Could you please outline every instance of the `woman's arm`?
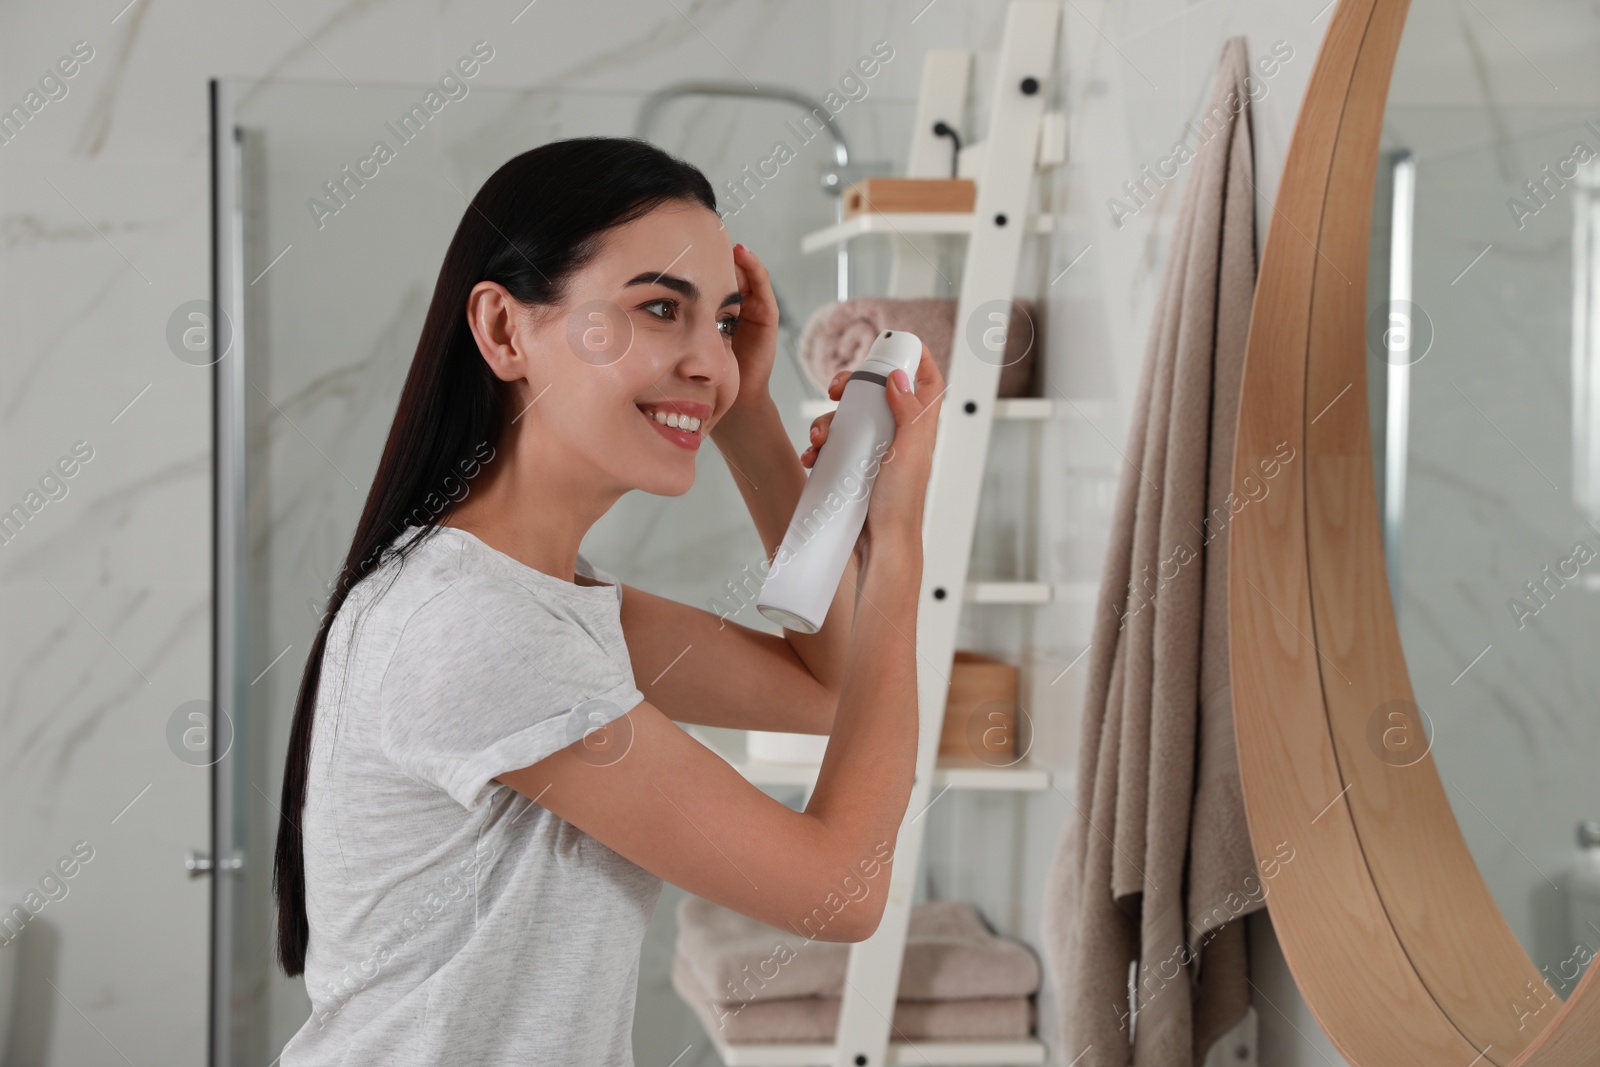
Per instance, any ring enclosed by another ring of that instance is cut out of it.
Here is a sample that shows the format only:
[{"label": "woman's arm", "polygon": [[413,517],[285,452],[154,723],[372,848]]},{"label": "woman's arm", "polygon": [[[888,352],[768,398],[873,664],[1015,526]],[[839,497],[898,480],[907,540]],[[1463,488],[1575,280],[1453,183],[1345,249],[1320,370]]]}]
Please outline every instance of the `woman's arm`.
[{"label": "woman's arm", "polygon": [[526,768],[498,778],[635,863],[686,890],[774,926],[826,941],[858,941],[870,936],[881,921],[897,835],[909,801],[917,748],[916,619],[922,572],[921,516],[943,383],[925,349],[914,395],[894,383],[888,391],[897,429],[893,450],[882,464],[869,505],[863,547],[859,618],[845,658],[837,714],[818,780],[806,809],[798,813],[756,789],[719,756],[677,727],[647,700],[603,728],[599,744],[585,738]]},{"label": "woman's arm", "polygon": [[621,622],[637,686],[650,703],[673,721],[737,729],[822,734],[831,733],[839,693],[824,686],[785,638],[746,626],[711,612],[625,585],[622,599]]},{"label": "woman's arm", "polygon": [[864,577],[862,619],[846,665],[836,723],[810,804],[800,813],[757,789],[724,760],[645,701],[605,727],[529,767],[499,776],[501,780],[641,867],[690,892],[775,927],[823,941],[860,941],[874,933],[882,916],[898,830],[909,800],[918,736],[915,664],[915,621],[921,574],[919,537],[886,554]]}]

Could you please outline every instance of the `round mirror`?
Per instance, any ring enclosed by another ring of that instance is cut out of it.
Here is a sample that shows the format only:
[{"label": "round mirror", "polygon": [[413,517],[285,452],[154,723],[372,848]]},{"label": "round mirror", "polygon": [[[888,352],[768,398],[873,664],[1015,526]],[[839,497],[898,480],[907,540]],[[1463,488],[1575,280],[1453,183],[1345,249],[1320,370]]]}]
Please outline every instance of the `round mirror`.
[{"label": "round mirror", "polygon": [[1585,760],[1600,755],[1591,655],[1600,529],[1595,490],[1600,424],[1591,307],[1597,303],[1594,179],[1600,156],[1600,84],[1594,15],[1573,2],[1528,6],[1415,0],[1396,0],[1342,0],[1335,10],[1291,145],[1263,257],[1246,361],[1235,472],[1292,447],[1287,489],[1237,517],[1230,547],[1230,621],[1236,728],[1252,835],[1259,853],[1285,838],[1308,860],[1267,902],[1295,980],[1329,1036],[1353,1064],[1592,1064],[1600,1062],[1600,968],[1585,968],[1600,942],[1600,916],[1586,910],[1585,881],[1599,868],[1572,832],[1600,806]]}]

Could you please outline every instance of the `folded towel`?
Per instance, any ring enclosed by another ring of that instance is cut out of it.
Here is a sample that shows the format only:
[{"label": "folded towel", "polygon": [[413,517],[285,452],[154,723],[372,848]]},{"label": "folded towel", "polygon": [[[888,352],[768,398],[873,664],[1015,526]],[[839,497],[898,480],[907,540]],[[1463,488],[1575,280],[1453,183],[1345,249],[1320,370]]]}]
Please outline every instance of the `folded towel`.
[{"label": "folded towel", "polygon": [[[874,340],[883,330],[904,330],[916,334],[926,345],[944,377],[948,380],[957,302],[950,298],[899,299],[864,297],[826,305],[814,312],[802,332],[797,355],[809,378],[823,392],[835,374],[842,370],[852,370],[864,360]],[[1014,299],[1005,332],[1003,354],[990,357],[1001,364],[997,396],[1016,397],[1029,395],[1034,374],[1035,354],[1039,348],[1035,317],[1028,302]],[[991,332],[998,324],[991,319],[969,326],[981,334],[977,346],[980,355],[999,346]]]},{"label": "folded towel", "polygon": [[[748,1001],[840,996],[843,989],[850,944],[815,940],[785,932],[698,897],[688,895],[679,902],[677,951],[693,971],[698,985],[719,1003],[737,1006]],[[898,993],[899,1000],[923,1001],[1026,996],[1038,991],[1042,968],[1032,951],[1023,943],[992,934],[970,902],[948,900],[927,902],[912,907]]]},{"label": "folded towel", "polygon": [[[679,952],[675,957],[670,977],[675,991],[696,1013],[708,1032],[729,1043],[770,1042],[827,1043],[835,1038],[841,1006],[839,997],[805,997],[724,1005],[707,996],[686,956]],[[1037,1022],[1036,1004],[1029,996],[937,1001],[898,1001],[892,1016],[891,1040],[935,1040],[956,1041],[1025,1039],[1032,1034]]]}]

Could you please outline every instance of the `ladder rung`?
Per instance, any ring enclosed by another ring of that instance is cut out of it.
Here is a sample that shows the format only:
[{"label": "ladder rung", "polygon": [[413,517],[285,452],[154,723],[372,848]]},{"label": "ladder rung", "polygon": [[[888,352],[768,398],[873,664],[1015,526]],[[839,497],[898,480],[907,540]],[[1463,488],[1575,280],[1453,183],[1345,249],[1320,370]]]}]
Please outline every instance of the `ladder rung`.
[{"label": "ladder rung", "polygon": [[[975,758],[941,757],[935,765],[933,784],[936,788],[1007,792],[1042,792],[1058,785],[1067,772],[1057,772],[1033,765],[1027,758],[1012,766],[991,766]],[[819,765],[750,760],[719,751],[725,760],[752,784],[764,787],[813,786],[819,773]]]},{"label": "ladder rung", "polygon": [[[1019,397],[1015,398],[1000,398],[995,401],[995,417],[1000,419],[1019,420],[1044,420],[1050,418],[1055,409],[1055,403],[1051,398]],[[835,409],[838,403],[825,397],[802,400],[800,407],[802,418],[813,419]]]},{"label": "ladder rung", "polygon": [[1054,602],[1094,602],[1099,594],[1100,583],[1096,581],[1072,581],[1052,583],[1037,582],[973,581],[967,584],[965,601],[972,603],[997,604],[1041,604]]},{"label": "ladder rung", "polygon": [[969,581],[966,587],[965,600],[970,603],[989,604],[1045,604],[1052,600],[1052,588],[1050,583],[1010,581]]},{"label": "ladder rung", "polygon": [[[958,1042],[952,1041],[890,1042],[885,1063],[891,1065],[933,1065],[937,1067],[985,1064],[1037,1064],[1045,1062],[1045,1046],[1036,1038],[1022,1040]],[[707,1032],[725,1067],[831,1067],[835,1062],[833,1044],[754,1043],[730,1044]]]}]

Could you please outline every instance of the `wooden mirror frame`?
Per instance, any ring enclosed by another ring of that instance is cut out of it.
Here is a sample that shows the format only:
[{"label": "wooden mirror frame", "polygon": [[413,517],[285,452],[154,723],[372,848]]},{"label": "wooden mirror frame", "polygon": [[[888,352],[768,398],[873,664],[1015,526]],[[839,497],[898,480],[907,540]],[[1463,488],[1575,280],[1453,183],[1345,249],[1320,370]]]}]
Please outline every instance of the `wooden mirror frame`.
[{"label": "wooden mirror frame", "polygon": [[1375,173],[1387,94],[1409,0],[1340,0],[1313,71],[1289,149],[1260,267],[1245,360],[1233,472],[1236,489],[1272,469],[1268,492],[1232,516],[1229,544],[1230,664],[1239,759],[1253,848],[1265,871],[1284,841],[1294,848],[1293,861],[1275,866],[1265,901],[1282,950],[1307,1004],[1334,1045],[1356,1067],[1524,1067],[1594,1067],[1600,1063],[1600,963],[1562,1004],[1511,931],[1467,849],[1430,753],[1395,759],[1385,740],[1391,723],[1413,742],[1423,736],[1390,597],[1379,522],[1367,406],[1366,275]]}]

